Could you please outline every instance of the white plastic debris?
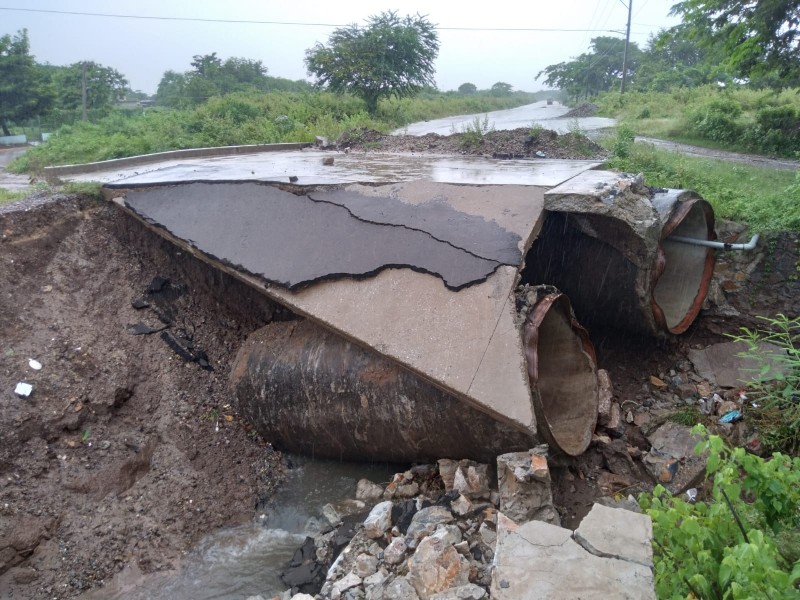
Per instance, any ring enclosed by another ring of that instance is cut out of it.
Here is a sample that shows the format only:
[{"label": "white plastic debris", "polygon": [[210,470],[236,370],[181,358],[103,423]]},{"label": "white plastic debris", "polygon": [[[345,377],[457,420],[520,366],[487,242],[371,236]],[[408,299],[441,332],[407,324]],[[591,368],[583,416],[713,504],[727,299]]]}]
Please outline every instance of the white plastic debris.
[{"label": "white plastic debris", "polygon": [[697,488],[691,488],[686,491],[686,493],[687,499],[689,503],[693,503],[697,500],[698,492]]},{"label": "white plastic debris", "polygon": [[32,393],[33,387],[32,385],[24,382],[18,382],[15,389],[15,394],[21,397],[28,397]]},{"label": "white plastic debris", "polygon": [[34,359],[29,359],[29,367],[34,370],[38,370],[37,371],[42,369],[42,364],[38,361]]}]

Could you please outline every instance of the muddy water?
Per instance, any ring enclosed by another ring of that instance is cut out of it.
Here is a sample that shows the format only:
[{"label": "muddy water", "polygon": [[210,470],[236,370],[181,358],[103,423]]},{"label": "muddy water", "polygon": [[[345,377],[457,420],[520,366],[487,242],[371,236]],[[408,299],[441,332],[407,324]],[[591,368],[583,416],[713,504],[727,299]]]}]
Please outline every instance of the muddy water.
[{"label": "muddy water", "polygon": [[456,116],[411,124],[394,132],[395,134],[422,135],[433,133],[444,135],[461,132],[467,127],[474,125],[476,118],[482,125],[485,117],[488,126],[498,130],[507,130],[530,127],[534,124],[565,134],[576,125],[582,130],[589,131],[611,127],[617,123],[614,119],[599,117],[577,118],[563,118],[570,108],[556,102],[550,105],[543,101],[511,109],[468,115]]},{"label": "muddy water", "polygon": [[187,556],[179,570],[165,574],[143,575],[133,566],[103,588],[83,596],[83,600],[242,600],[258,593],[267,599],[281,593],[287,588],[280,580],[280,573],[307,536],[314,535],[328,526],[321,508],[328,503],[334,504],[354,498],[357,481],[365,476],[375,482],[387,483],[393,473],[404,468],[398,465],[345,463],[292,458],[297,467],[291,471],[287,483],[271,502],[261,510],[254,522],[211,533]]}]

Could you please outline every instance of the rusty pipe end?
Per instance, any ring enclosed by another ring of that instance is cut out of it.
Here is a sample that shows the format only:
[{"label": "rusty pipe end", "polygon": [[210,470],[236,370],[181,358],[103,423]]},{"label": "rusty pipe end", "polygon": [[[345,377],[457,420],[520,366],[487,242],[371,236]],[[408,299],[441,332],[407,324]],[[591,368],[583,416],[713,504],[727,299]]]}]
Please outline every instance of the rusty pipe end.
[{"label": "rusty pipe end", "polygon": [[686,192],[679,195],[665,220],[659,243],[651,288],[651,307],[656,324],[662,330],[677,335],[686,331],[698,315],[709,290],[715,264],[714,251],[710,248],[685,244],[670,240],[671,236],[710,240],[716,239],[713,210],[709,203],[693,193]]},{"label": "rusty pipe end", "polygon": [[559,291],[542,296],[529,312],[523,328],[523,340],[534,409],[539,435],[550,443],[551,447],[572,456],[581,455],[590,444],[598,414],[599,392],[595,353],[587,332],[575,319],[569,299]]}]

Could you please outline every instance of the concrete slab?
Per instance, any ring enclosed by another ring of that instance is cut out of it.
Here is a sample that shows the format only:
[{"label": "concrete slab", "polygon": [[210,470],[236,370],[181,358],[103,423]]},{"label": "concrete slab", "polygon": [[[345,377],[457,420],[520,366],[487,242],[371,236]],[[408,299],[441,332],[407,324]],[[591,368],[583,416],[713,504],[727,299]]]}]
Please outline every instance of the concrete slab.
[{"label": "concrete slab", "polygon": [[[134,191],[126,195],[126,204],[143,218],[166,229],[178,237],[190,241],[205,253],[271,282],[293,289],[318,281],[331,278],[372,276],[380,270],[392,267],[402,267],[439,276],[450,289],[458,289],[486,279],[501,264],[443,241],[424,230],[354,218],[352,212],[340,205],[286,192],[272,186],[245,182],[211,184],[193,183],[180,186],[165,186]],[[471,221],[472,244],[477,250],[484,244],[491,250],[499,241],[515,248],[519,237],[490,221],[475,216]],[[430,229],[445,237],[466,219],[453,219],[454,208],[441,214],[428,211]],[[400,201],[384,204],[387,216],[408,206]],[[359,196],[343,191],[335,195],[355,198]],[[519,265],[521,255],[502,257],[509,258]]]},{"label": "concrete slab", "polygon": [[[648,568],[653,567],[652,536],[652,521],[647,515],[636,513],[621,515],[618,509],[608,507],[595,503],[574,534],[574,539],[582,546],[594,555],[619,559],[640,564]],[[624,519],[618,518],[624,515]]]},{"label": "concrete slab", "polygon": [[[728,342],[713,345],[702,349],[694,349],[689,351],[688,357],[694,365],[699,375],[717,387],[728,388],[735,388],[743,386],[746,382],[759,374],[760,365],[756,361],[738,356],[739,353],[747,350],[747,345],[743,342]],[[765,357],[771,354],[779,355],[782,351],[778,346],[764,342],[758,345]],[[773,364],[777,368],[781,365],[777,363]]]},{"label": "concrete slab", "polygon": [[[608,598],[637,600],[655,599],[652,568],[635,562],[599,556],[589,552],[574,540],[571,531],[538,520],[518,525],[501,516],[498,520],[498,534],[490,592],[494,600],[523,600],[545,598],[552,600],[571,600],[577,598],[584,600],[604,600]],[[620,529],[624,529],[625,523],[634,514],[620,509],[608,509],[615,511],[614,520]]]},{"label": "concrete slab", "polygon": [[[280,303],[355,342],[375,350],[478,409],[524,432],[535,433],[536,428],[526,367],[512,294],[519,280],[518,265],[499,265],[488,275],[457,291],[450,289],[436,276],[409,268],[394,268],[391,264],[367,279],[325,278],[311,285],[293,290],[251,275],[263,269],[248,269],[249,273],[231,267],[238,262],[208,245],[215,241],[208,236],[198,239],[176,235],[172,225],[165,226],[154,201],[148,204],[149,218],[158,223],[152,227],[183,248],[256,287]],[[477,248],[478,254],[491,254],[498,247],[489,232],[502,236],[507,252],[509,239],[515,235],[520,256],[525,255],[543,220],[543,189],[530,187],[470,188],[440,184],[403,184],[375,187],[374,194],[395,197],[397,202],[384,204],[402,214],[403,204],[419,205],[421,211],[432,199],[468,216],[483,218],[488,250]],[[275,261],[274,244],[246,223],[248,234],[220,235],[221,227],[206,229],[236,242],[240,247],[227,248],[225,252],[237,253],[244,247],[252,258],[261,250],[263,263]],[[222,219],[230,208],[221,202],[213,209],[210,194],[203,213],[183,204],[183,212],[167,211],[179,224],[212,214]],[[307,232],[303,236],[308,252],[295,256],[289,267],[305,270],[304,262],[321,252],[313,235]],[[442,221],[431,219],[414,225],[437,227],[437,234],[447,239],[457,239],[457,234],[444,227]],[[403,230],[404,236],[413,231],[401,226],[371,224],[384,232]],[[279,213],[284,227],[293,227],[284,219],[298,217],[293,206],[291,211]],[[317,207],[346,212],[343,207],[310,201]],[[366,253],[360,243],[338,254]],[[355,186],[349,190],[364,195],[364,186]],[[136,192],[129,192],[127,201],[135,205]],[[454,252],[467,254],[444,242],[440,242]],[[466,219],[462,217],[452,220],[453,228]],[[429,214],[451,214],[436,208]],[[157,197],[166,198],[171,187]],[[281,236],[288,243],[294,243],[289,236]],[[332,253],[333,246],[329,246],[324,253]],[[286,202],[297,203],[296,196]],[[376,251],[385,252],[377,243]]]},{"label": "concrete slab", "polygon": [[[207,181],[235,181],[252,180],[289,183],[289,177],[297,177],[297,185],[345,184],[361,182],[384,183],[419,180],[439,182],[486,185],[491,184],[554,186],[588,169],[596,168],[601,163],[584,160],[503,160],[478,157],[460,157],[428,155],[361,153],[344,153],[314,150],[303,150],[208,158],[171,160],[128,168],[118,168],[84,174],[67,175],[62,179],[99,181],[112,187],[130,187],[156,184]],[[323,165],[323,158],[334,158],[333,166]]]}]

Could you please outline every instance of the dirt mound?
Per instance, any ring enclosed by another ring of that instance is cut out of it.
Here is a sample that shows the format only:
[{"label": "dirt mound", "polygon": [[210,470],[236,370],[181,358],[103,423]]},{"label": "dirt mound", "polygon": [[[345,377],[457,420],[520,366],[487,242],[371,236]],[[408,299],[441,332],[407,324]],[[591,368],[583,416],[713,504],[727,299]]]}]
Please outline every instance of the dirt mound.
[{"label": "dirt mound", "polygon": [[565,118],[584,118],[594,116],[600,109],[600,107],[592,103],[584,103],[579,106],[571,110],[562,116]]},{"label": "dirt mound", "polygon": [[517,128],[513,130],[491,131],[486,132],[468,131],[449,135],[427,134],[422,136],[390,135],[367,129],[355,129],[344,133],[334,146],[337,150],[369,152],[399,152],[408,153],[472,155],[506,159],[530,158],[581,159],[603,159],[608,155],[604,149],[583,135],[574,133],[562,134],[544,129]]},{"label": "dirt mound", "polygon": [[[112,206],[73,197],[44,202],[40,198],[0,211],[0,326],[4,337],[0,360],[0,583],[1,598],[66,598],[101,584],[133,560],[144,573],[171,568],[200,537],[218,527],[251,519],[258,504],[268,499],[283,476],[279,454],[257,440],[231,409],[228,382],[229,362],[246,334],[271,320],[275,308],[256,292],[186,256],[131,222]],[[159,336],[165,332],[194,358],[189,363]],[[30,397],[14,395],[18,381],[33,385]],[[206,369],[196,357],[207,356]]]}]

